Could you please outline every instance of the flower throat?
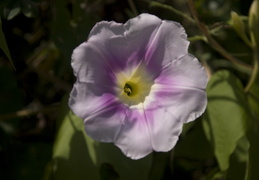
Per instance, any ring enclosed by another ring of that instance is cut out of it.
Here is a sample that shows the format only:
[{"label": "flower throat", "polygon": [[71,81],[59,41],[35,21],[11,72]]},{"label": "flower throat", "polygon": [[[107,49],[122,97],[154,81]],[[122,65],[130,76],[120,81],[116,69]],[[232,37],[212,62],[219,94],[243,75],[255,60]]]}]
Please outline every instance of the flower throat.
[{"label": "flower throat", "polygon": [[137,85],[129,81],[127,82],[126,83],[123,89],[124,89],[124,92],[130,97],[131,97],[137,94]]}]

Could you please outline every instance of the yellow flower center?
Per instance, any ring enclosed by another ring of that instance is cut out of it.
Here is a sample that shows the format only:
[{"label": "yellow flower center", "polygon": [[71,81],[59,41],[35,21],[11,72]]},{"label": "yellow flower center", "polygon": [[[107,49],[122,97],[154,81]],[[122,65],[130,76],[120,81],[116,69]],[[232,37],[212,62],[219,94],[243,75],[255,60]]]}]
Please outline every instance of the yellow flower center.
[{"label": "yellow flower center", "polygon": [[132,105],[136,105],[142,102],[144,102],[145,98],[150,92],[151,87],[153,83],[153,79],[150,75],[146,70],[144,65],[141,64],[136,67],[131,69],[128,69],[125,71],[120,72],[116,73],[117,82],[118,96],[119,100],[124,103],[130,106]]}]

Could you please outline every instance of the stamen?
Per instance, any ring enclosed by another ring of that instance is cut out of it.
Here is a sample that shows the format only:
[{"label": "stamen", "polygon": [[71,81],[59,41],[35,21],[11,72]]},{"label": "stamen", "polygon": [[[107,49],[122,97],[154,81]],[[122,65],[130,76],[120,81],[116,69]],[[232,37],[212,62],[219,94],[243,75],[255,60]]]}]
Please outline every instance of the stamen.
[{"label": "stamen", "polygon": [[133,91],[132,92],[132,88],[127,82],[124,87],[124,91],[128,96],[132,96],[131,95]]}]

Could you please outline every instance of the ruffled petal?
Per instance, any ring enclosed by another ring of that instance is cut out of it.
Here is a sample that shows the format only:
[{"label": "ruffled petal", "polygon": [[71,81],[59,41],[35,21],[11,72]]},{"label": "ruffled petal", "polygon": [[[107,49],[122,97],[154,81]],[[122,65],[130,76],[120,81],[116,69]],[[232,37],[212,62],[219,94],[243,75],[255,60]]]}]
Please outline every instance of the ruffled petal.
[{"label": "ruffled petal", "polygon": [[178,59],[173,60],[170,64],[162,69],[160,73],[159,77],[156,78],[154,84],[166,85],[171,88],[178,88],[189,89],[193,88],[194,89],[203,91],[205,94],[205,90],[207,83],[208,79],[207,74],[204,68],[196,58],[190,54],[187,54],[182,57]]},{"label": "ruffled petal", "polygon": [[81,82],[100,82],[100,77],[105,77],[105,82],[110,83],[115,81],[114,73],[130,69],[133,70],[142,61],[146,61],[147,70],[156,77],[162,68],[174,59],[176,59],[186,54],[189,43],[186,37],[185,31],[179,23],[168,21],[163,21],[155,16],[147,14],[141,14],[125,23],[124,25],[119,23],[102,21],[102,22],[96,24],[92,30],[87,41],[76,48],[73,53],[72,58],[72,66],[76,75]]},{"label": "ruffled petal", "polygon": [[124,123],[122,127],[120,135],[119,135],[114,143],[120,148],[125,155],[133,159],[138,159],[142,158],[152,152],[153,150],[150,138],[150,133],[146,122],[147,120],[143,108],[136,108],[132,109],[128,109],[126,117]]},{"label": "ruffled petal", "polygon": [[118,102],[113,94],[105,91],[106,88],[103,86],[100,87],[93,84],[76,82],[71,92],[69,100],[69,105],[73,112],[78,116],[84,120],[86,132],[94,139],[99,141],[108,142],[113,142],[117,138],[126,115],[124,105]]},{"label": "ruffled petal", "polygon": [[92,44],[99,48],[99,49],[104,55],[115,71],[120,71],[125,69],[129,69],[139,64],[143,60],[144,56],[149,44],[156,32],[158,28],[162,21],[155,16],[147,14],[143,14],[131,19],[124,24],[103,21],[95,25],[90,34],[87,42]]},{"label": "ruffled petal", "polygon": [[94,47],[91,43],[87,43],[85,42],[80,45],[73,51],[72,58],[72,62],[71,64],[73,68],[75,76],[76,76],[78,81],[81,82],[90,83],[94,83],[98,86],[99,85],[105,85],[111,87],[115,87],[115,83],[116,79],[113,69],[112,65],[108,62],[106,58],[100,50],[95,46]]},{"label": "ruffled petal", "polygon": [[171,65],[164,68],[159,77],[155,80],[155,84],[152,86],[151,93],[145,100],[144,104],[147,120],[148,118],[147,124],[150,132],[152,145],[155,151],[168,151],[174,147],[182,130],[183,123],[186,123],[194,120],[200,116],[205,111],[207,100],[205,89],[207,82],[207,77],[206,72],[197,60],[197,59],[190,55],[186,55],[177,61],[173,61]]},{"label": "ruffled petal", "polygon": [[125,61],[127,60],[128,54],[124,54],[123,50],[128,46],[127,41],[124,35],[124,34],[126,30],[123,25],[124,24],[119,23],[103,21],[101,21],[94,26],[89,35],[88,39],[86,43],[91,45],[97,48],[103,58],[103,63],[107,63],[110,65],[108,66],[112,68],[112,71],[116,72],[125,68]]},{"label": "ruffled petal", "polygon": [[173,61],[177,60],[181,57],[187,54],[187,50],[189,45],[189,41],[187,40],[187,36],[184,29],[179,23],[171,21],[167,21],[163,20],[159,27],[157,29],[155,33],[151,38],[151,41],[146,52],[144,60],[145,60],[147,68],[152,74],[156,74],[156,76],[158,76],[162,69]]},{"label": "ruffled petal", "polygon": [[[155,16],[147,14],[142,14],[130,20],[124,24],[103,21],[97,24],[92,30],[87,41],[82,44],[75,49],[72,56],[72,66],[77,80],[70,95],[69,105],[75,114],[84,120],[86,132],[94,139],[105,142],[113,142],[129,157],[136,159],[142,158],[154,150],[157,151],[168,151],[174,147],[182,130],[183,123],[192,121],[198,117],[204,112],[207,102],[205,91],[207,80],[207,74],[196,58],[188,54],[187,50],[189,43],[187,39],[185,31],[179,23],[168,21],[163,21]],[[119,98],[119,94],[125,92],[124,85],[128,79],[138,83],[143,80],[143,84],[136,86],[145,89],[146,94],[138,90],[143,98],[137,103],[130,104],[123,101],[123,98]]]},{"label": "ruffled petal", "polygon": [[152,97],[150,96],[146,98],[145,103],[145,110],[147,117],[148,121],[147,122],[151,136],[152,146],[155,151],[168,151],[174,147],[182,130],[183,123],[189,122],[195,119],[201,115],[204,111],[207,103],[206,96],[205,92],[198,89],[187,89],[165,86],[159,86],[158,90],[153,90],[154,96]]},{"label": "ruffled petal", "polygon": [[152,105],[147,108],[145,108],[145,113],[148,120],[147,123],[148,128],[150,133],[150,137],[153,150],[159,152],[165,152],[169,151],[174,147],[178,140],[180,134],[182,130],[183,123],[181,118],[178,117],[178,114],[175,114],[172,110],[171,106],[166,107],[166,106],[162,104],[159,100],[154,101],[156,102],[152,101]]}]

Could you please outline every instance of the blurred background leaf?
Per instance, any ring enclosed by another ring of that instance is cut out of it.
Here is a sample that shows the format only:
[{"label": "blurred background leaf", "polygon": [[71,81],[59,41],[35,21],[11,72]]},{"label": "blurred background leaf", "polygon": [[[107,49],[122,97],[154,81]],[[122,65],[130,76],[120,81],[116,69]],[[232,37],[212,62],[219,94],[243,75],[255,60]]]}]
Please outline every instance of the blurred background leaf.
[{"label": "blurred background leaf", "polygon": [[9,49],[6,42],[5,36],[2,30],[2,26],[1,15],[0,17],[0,47],[7,57],[13,66],[14,67],[11,56]]},{"label": "blurred background leaf", "polygon": [[62,58],[59,62],[59,73],[63,73],[67,71],[71,71],[70,64],[71,55],[74,48],[83,42],[87,40],[88,34],[94,25],[99,19],[98,15],[89,13],[91,6],[86,1],[82,0],[75,1],[74,3],[68,0],[64,0],[62,1],[58,1],[53,5],[53,9],[54,17],[51,23],[51,37],[57,47],[61,50],[62,54]]},{"label": "blurred background leaf", "polygon": [[[204,129],[203,131],[202,123],[204,120],[202,116],[194,123],[192,122],[193,125],[184,136],[181,137],[175,148],[174,153],[175,151],[174,157],[173,164],[172,164],[174,171],[173,171],[175,175],[174,179],[203,179],[212,172],[217,165],[216,159],[214,157],[213,150],[208,140],[206,139]],[[185,173],[190,172],[192,173]],[[175,172],[178,171],[178,173]]]},{"label": "blurred background leaf", "polygon": [[243,91],[243,87],[239,79],[232,74],[228,71],[223,70],[219,71],[212,75],[207,87],[208,103],[206,112],[205,121],[203,121],[203,126],[206,132],[206,136],[211,143],[221,171],[226,171],[229,167],[229,159],[231,155],[237,147],[238,141],[246,135],[247,126],[250,119],[249,112],[246,101],[245,95]]},{"label": "blurred background leaf", "polygon": [[226,178],[230,180],[245,179],[246,179],[247,175],[247,170],[249,159],[249,152],[250,144],[247,138],[246,137],[242,137],[237,143],[237,147],[236,148],[230,157],[229,166],[229,168],[226,175]]},{"label": "blurred background leaf", "polygon": [[[66,179],[96,179],[107,180],[147,179],[156,180],[181,179],[192,180],[217,179],[241,180],[246,177],[250,180],[257,180],[259,176],[258,141],[259,114],[258,79],[247,94],[243,93],[243,88],[247,83],[249,74],[240,70],[210,46],[196,25],[173,11],[156,6],[150,6],[150,1],[122,0],[60,0],[56,1],[44,0],[0,0],[1,25],[0,32],[0,173],[0,179],[7,180],[11,179],[28,180],[43,179],[47,180]],[[86,135],[83,122],[69,111],[67,104],[68,95],[75,79],[70,65],[72,50],[87,39],[89,32],[96,22],[101,20],[114,21],[124,23],[136,13],[146,12],[156,15],[162,19],[173,20],[179,22],[184,26],[191,41],[189,52],[195,55],[203,63],[211,77],[207,91],[208,95],[208,108],[205,114],[197,120],[184,126],[183,132],[176,146],[172,151],[165,153],[154,153],[139,161],[134,161],[125,157],[118,148],[111,144],[101,143],[96,142]],[[237,32],[242,31],[242,36],[249,35],[249,11],[252,0],[196,0],[195,5],[201,21],[207,25],[212,37],[231,55],[252,66],[253,51]],[[187,16],[191,15],[186,1],[178,0],[159,0],[155,1],[177,9]],[[238,15],[242,28],[235,27],[230,23],[231,11],[235,11]],[[11,57],[15,67],[15,72],[10,61]],[[255,34],[256,24],[252,24]],[[249,172],[245,174],[247,165]]]},{"label": "blurred background leaf", "polygon": [[54,144],[53,155],[53,165],[51,175],[51,179],[56,180],[63,179],[61,180],[71,179],[75,179],[79,180],[88,179],[96,180],[100,179],[99,171],[103,172],[102,173],[102,178],[104,174],[105,167],[103,163],[109,163],[108,167],[114,168],[113,173],[117,172],[119,177],[124,180],[130,180],[134,179],[139,180],[147,179],[149,171],[151,166],[152,160],[152,154],[140,160],[136,161],[126,157],[117,147],[110,143],[100,143],[95,141],[86,135],[83,122],[80,118],[77,117],[67,110],[67,113],[64,118],[61,122],[56,139]]},{"label": "blurred background leaf", "polygon": [[29,0],[22,0],[21,3],[22,1],[21,8],[22,6],[22,11],[25,16],[29,18],[33,18],[37,16],[38,14],[38,9],[35,3]]},{"label": "blurred background leaf", "polygon": [[16,16],[21,12],[21,1],[19,0],[13,0],[9,1],[4,9],[4,18],[8,19],[6,20],[10,20],[12,19]]},{"label": "blurred background leaf", "polygon": [[259,136],[259,89],[259,75],[257,75],[257,78],[255,82],[251,88],[247,96],[249,105],[250,106],[250,110],[252,114],[252,119],[251,117],[250,124],[248,134],[248,138],[250,143],[249,156],[248,176],[248,178],[246,179],[250,180],[257,179],[259,176],[259,170],[258,172],[259,164],[259,158],[258,154],[259,148],[259,140],[258,142]]}]

